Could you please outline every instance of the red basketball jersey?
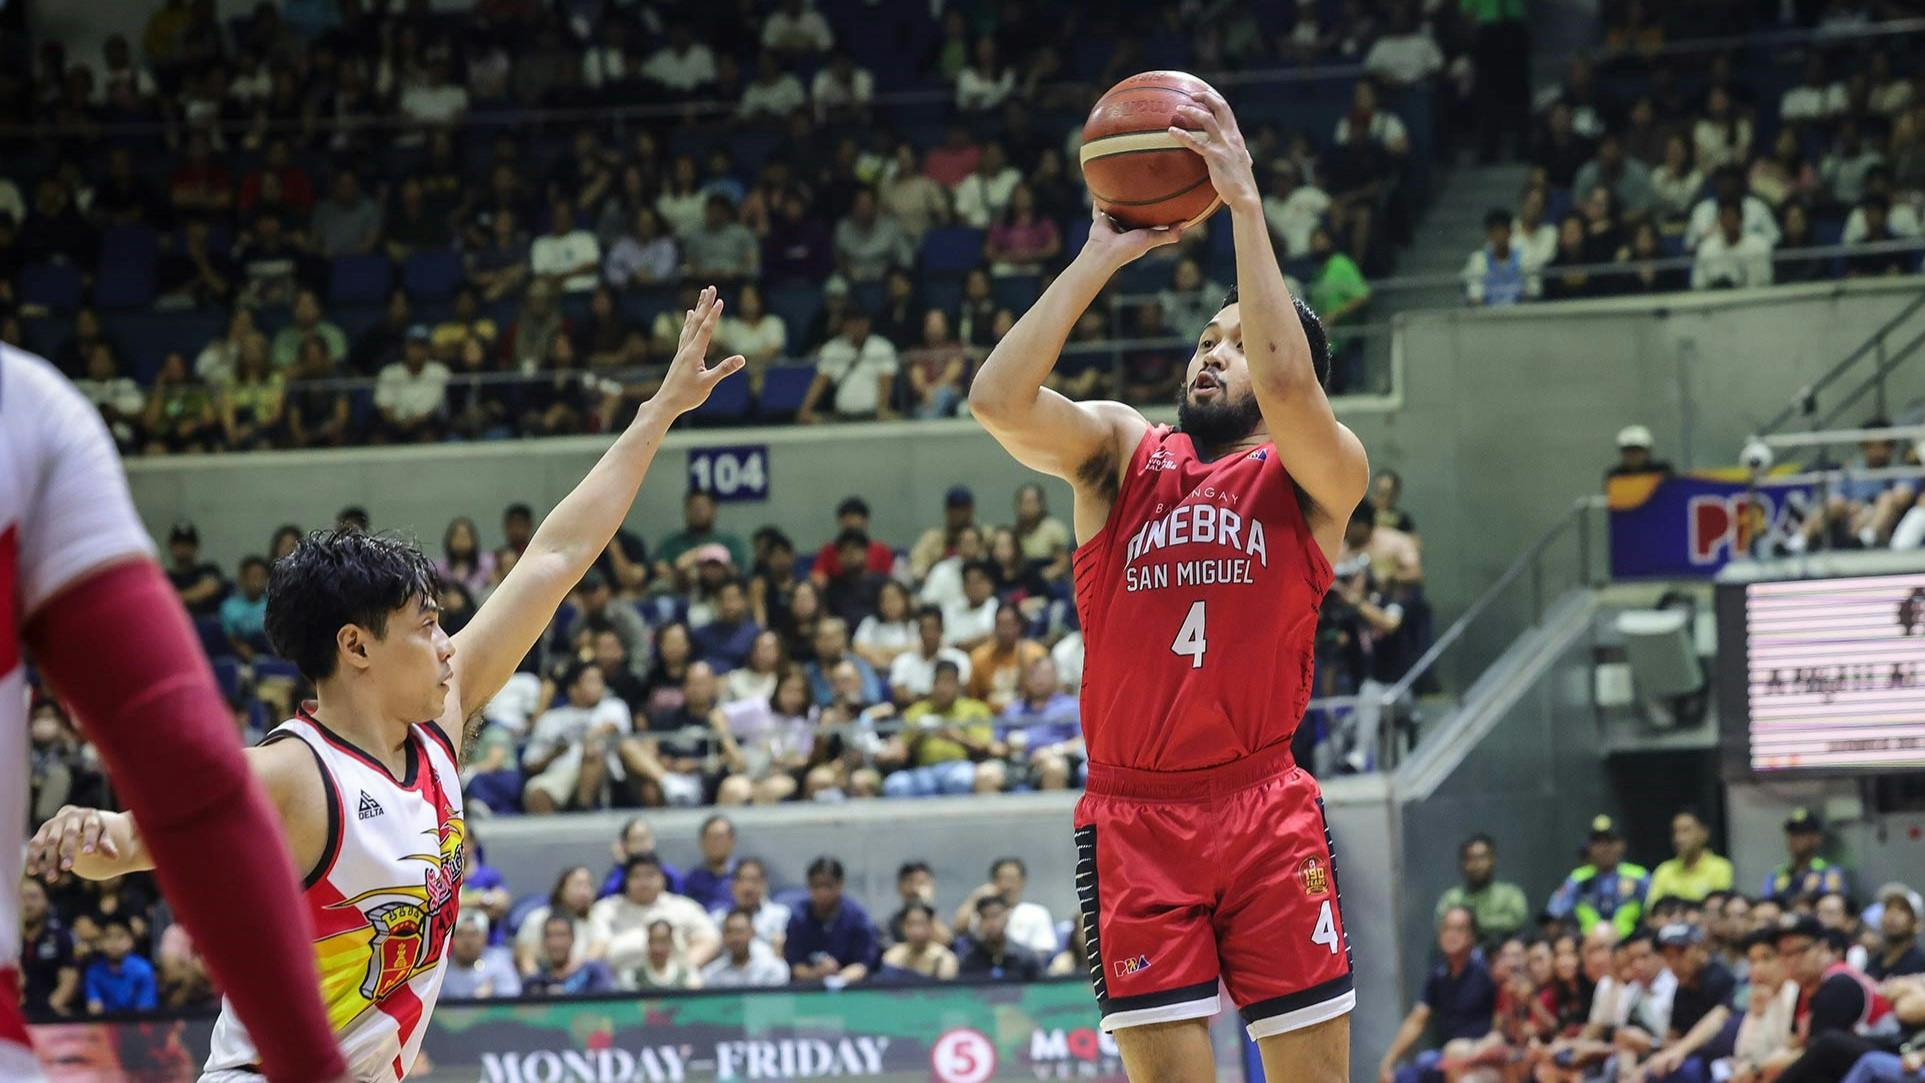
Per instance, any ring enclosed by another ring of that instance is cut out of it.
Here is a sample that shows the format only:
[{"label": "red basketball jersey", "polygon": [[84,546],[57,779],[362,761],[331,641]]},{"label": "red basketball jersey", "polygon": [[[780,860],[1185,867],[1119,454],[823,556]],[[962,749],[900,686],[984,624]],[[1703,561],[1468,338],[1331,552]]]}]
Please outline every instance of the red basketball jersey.
[{"label": "red basketball jersey", "polygon": [[1086,646],[1080,712],[1090,762],[1148,770],[1177,771],[1215,766],[1291,739],[1311,693],[1318,608],[1333,575],[1301,512],[1294,487],[1272,444],[1204,463],[1185,434],[1157,424],[1139,442],[1105,525],[1074,553],[1077,604]]}]

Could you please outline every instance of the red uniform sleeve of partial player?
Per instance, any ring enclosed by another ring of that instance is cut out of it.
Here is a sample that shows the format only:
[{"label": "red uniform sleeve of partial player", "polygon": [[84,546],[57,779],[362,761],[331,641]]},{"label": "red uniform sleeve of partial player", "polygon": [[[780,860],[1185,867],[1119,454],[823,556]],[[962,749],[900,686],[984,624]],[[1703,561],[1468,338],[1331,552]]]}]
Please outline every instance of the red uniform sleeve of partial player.
[{"label": "red uniform sleeve of partial player", "polygon": [[346,1068],[320,999],[309,924],[278,817],[247,765],[227,708],[184,612],[156,565],[144,558],[107,567],[62,590],[33,616],[25,631],[31,654],[100,751],[117,790],[133,813],[165,895],[255,1042],[264,1074],[275,1083],[308,1083],[340,1076]]}]

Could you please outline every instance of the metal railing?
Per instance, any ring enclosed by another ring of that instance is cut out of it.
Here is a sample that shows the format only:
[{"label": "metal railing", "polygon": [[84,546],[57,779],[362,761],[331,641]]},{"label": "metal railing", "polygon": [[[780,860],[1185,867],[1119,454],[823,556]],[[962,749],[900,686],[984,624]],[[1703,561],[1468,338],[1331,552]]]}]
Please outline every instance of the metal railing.
[{"label": "metal railing", "polygon": [[1462,692],[1526,631],[1541,625],[1550,603],[1572,588],[1596,586],[1606,578],[1597,564],[1602,545],[1605,499],[1600,493],[1576,498],[1565,512],[1509,562],[1502,572],[1392,684],[1369,683],[1356,694],[1313,699],[1306,715],[1319,711],[1330,733],[1326,741],[1328,761],[1318,766],[1358,771],[1394,769],[1419,739],[1425,697],[1433,692]]},{"label": "metal railing", "polygon": [[[1887,376],[1925,347],[1925,329],[1914,335],[1893,351],[1890,340],[1925,310],[1925,291],[1920,292],[1908,303],[1814,381],[1800,388],[1785,407],[1757,429],[1754,437],[1771,444],[1795,418],[1802,417],[1811,431],[1829,429],[1840,415],[1870,392],[1874,395],[1874,411],[1882,415],[1887,411]],[[1821,409],[1819,398],[1868,361],[1874,367],[1870,373],[1828,405]]]}]

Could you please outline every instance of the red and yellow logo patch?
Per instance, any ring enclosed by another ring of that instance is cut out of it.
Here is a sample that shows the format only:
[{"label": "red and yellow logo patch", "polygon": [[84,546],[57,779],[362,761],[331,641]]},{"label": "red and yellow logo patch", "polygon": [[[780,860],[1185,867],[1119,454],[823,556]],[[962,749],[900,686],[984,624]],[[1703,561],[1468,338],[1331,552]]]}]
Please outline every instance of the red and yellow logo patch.
[{"label": "red and yellow logo patch", "polygon": [[1315,857],[1308,857],[1300,863],[1297,874],[1306,896],[1319,897],[1329,893],[1329,875],[1327,866]]}]

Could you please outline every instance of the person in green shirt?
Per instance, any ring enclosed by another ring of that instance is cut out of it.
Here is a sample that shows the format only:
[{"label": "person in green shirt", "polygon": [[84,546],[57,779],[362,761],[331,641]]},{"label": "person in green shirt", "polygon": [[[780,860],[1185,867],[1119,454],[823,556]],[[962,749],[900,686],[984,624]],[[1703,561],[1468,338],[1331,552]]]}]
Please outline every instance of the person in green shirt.
[{"label": "person in green shirt", "polygon": [[1639,928],[1650,879],[1649,873],[1641,866],[1624,861],[1625,841],[1609,815],[1598,815],[1593,819],[1587,845],[1588,863],[1574,870],[1552,896],[1545,912],[1555,919],[1570,917],[1577,921],[1581,932],[1587,935],[1601,921],[1611,922],[1621,938],[1628,937]]},{"label": "person in green shirt", "polygon": [[656,551],[658,582],[673,583],[677,581],[674,573],[678,560],[686,553],[703,545],[712,543],[724,545],[730,553],[732,565],[739,570],[749,569],[751,565],[749,547],[738,537],[715,528],[716,501],[712,493],[692,487],[684,499],[684,528],[663,538]]},{"label": "person in green shirt", "polygon": [[1436,921],[1441,923],[1448,910],[1460,907],[1470,910],[1485,944],[1499,943],[1522,930],[1529,917],[1528,904],[1523,891],[1515,884],[1494,879],[1494,844],[1490,836],[1479,833],[1464,841],[1460,846],[1459,861],[1463,882],[1448,889],[1440,896],[1434,911]]},{"label": "person in green shirt", "polygon": [[1673,816],[1672,838],[1676,856],[1660,864],[1652,874],[1649,897],[1654,900],[1670,897],[1692,902],[1701,902],[1713,892],[1729,891],[1734,883],[1732,862],[1708,850],[1709,831],[1701,817],[1693,810],[1683,810]]},{"label": "person in green shirt", "polygon": [[994,739],[994,714],[984,701],[962,696],[959,668],[951,659],[935,663],[930,696],[909,706],[903,713],[904,731],[884,757],[899,756],[906,766],[883,779],[883,795],[895,797],[969,794],[977,787],[977,763],[1002,757],[1007,749]]},{"label": "person in green shirt", "polygon": [[1327,330],[1332,364],[1331,391],[1354,388],[1358,382],[1354,372],[1357,343],[1340,333],[1343,326],[1355,323],[1373,295],[1355,259],[1337,248],[1328,228],[1318,227],[1311,235],[1311,253],[1319,268],[1307,287],[1311,306],[1318,314]]}]

